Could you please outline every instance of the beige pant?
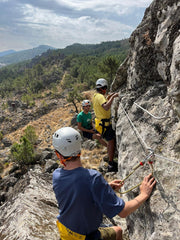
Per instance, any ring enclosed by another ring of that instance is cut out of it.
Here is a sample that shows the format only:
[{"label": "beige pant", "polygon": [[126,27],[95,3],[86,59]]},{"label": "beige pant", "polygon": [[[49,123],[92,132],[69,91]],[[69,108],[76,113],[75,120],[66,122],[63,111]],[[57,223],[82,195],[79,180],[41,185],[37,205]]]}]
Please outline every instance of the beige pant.
[{"label": "beige pant", "polygon": [[116,234],[115,230],[111,227],[104,227],[106,228],[101,227],[97,230],[99,230],[101,234],[101,239],[106,240],[116,240]]}]

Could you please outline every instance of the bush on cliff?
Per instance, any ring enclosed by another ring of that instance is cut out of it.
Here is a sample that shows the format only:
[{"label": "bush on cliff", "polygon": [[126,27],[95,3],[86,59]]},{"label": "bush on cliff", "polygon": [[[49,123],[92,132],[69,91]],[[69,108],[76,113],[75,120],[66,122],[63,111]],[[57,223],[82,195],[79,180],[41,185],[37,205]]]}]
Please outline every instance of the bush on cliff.
[{"label": "bush on cliff", "polygon": [[11,148],[11,156],[13,160],[17,163],[21,165],[28,165],[34,163],[35,159],[34,147],[30,141],[24,136],[20,138],[20,144],[16,143],[13,144]]}]

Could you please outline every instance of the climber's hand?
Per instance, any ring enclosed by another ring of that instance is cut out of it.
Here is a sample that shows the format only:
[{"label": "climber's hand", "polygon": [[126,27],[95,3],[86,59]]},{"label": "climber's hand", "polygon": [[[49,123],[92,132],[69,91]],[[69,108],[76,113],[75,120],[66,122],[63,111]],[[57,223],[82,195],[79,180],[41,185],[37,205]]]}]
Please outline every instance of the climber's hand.
[{"label": "climber's hand", "polygon": [[146,198],[150,198],[149,197],[152,191],[154,186],[155,186],[156,182],[154,177],[152,177],[152,174],[147,175],[149,176],[144,177],[142,184],[140,186],[140,191],[142,195]]},{"label": "climber's hand", "polygon": [[125,183],[121,180],[114,180],[109,183],[109,184],[112,188],[113,190],[118,191],[124,184]]}]

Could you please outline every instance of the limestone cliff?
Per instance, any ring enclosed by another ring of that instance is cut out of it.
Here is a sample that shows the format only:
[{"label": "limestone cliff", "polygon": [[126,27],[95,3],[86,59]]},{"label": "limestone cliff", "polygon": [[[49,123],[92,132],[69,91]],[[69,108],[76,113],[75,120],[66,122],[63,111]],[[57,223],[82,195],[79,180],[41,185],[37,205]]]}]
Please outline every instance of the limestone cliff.
[{"label": "limestone cliff", "polygon": [[33,166],[27,171],[23,171],[17,167],[14,167],[7,176],[0,180],[0,240],[40,240],[44,239],[51,240],[59,240],[59,235],[58,230],[56,224],[56,217],[58,214],[58,209],[57,202],[54,195],[52,187],[52,171],[59,166],[58,165],[55,160],[54,152],[45,150],[42,154],[42,160],[45,164],[43,169],[37,164]]},{"label": "limestone cliff", "polygon": [[[153,171],[157,184],[149,200],[134,213],[126,219],[127,223],[126,239],[135,240],[178,240],[180,235],[180,124],[179,120],[180,114],[180,2],[176,0],[154,0],[147,10],[141,23],[133,33],[130,38],[131,49],[126,60],[119,68],[116,77],[111,85],[112,90],[120,92],[120,98],[115,100],[112,107],[113,125],[116,130],[119,167],[118,177],[124,179],[141,160],[153,160],[153,165],[147,163],[137,169],[125,182],[123,192],[140,183],[145,175]],[[58,240],[59,236],[56,224],[56,217],[58,213],[57,203],[52,188],[52,172],[57,166],[56,157],[52,150],[46,148],[42,154],[39,165],[35,165],[25,173],[15,167],[0,182],[0,240],[40,240],[44,239],[53,240]],[[138,187],[121,196],[125,199],[131,199],[138,194]],[[123,230],[126,230],[126,225],[119,217],[114,219],[115,223],[123,225]],[[151,159],[146,157],[151,154]]]},{"label": "limestone cliff", "polygon": [[[180,132],[180,33],[180,2],[177,0],[155,0],[146,10],[142,21],[135,31],[131,34],[130,41],[131,47],[129,55],[123,64],[119,68],[111,87],[111,91],[119,91],[121,98],[115,100],[112,109],[114,120],[113,124],[116,129],[119,167],[119,176],[124,179],[139,162],[145,159],[151,153],[153,162],[153,173],[157,181],[156,187],[150,199],[137,211],[127,218],[127,226],[130,240],[178,240],[180,235]],[[152,172],[151,165],[147,163],[138,169],[125,181],[124,191],[141,182],[144,176]],[[131,199],[139,193],[137,188],[125,194],[126,198]]]}]

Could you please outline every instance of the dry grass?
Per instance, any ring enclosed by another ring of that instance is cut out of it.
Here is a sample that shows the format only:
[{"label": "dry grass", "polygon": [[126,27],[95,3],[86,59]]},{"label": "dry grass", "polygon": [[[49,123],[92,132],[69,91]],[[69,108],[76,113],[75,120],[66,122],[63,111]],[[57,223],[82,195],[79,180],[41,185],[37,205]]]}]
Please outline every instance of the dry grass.
[{"label": "dry grass", "polygon": [[[33,121],[29,122],[29,124],[20,128],[17,130],[4,136],[4,138],[8,138],[12,143],[17,142],[19,142],[20,138],[24,135],[24,131],[28,125],[30,125],[33,126],[40,142],[37,147],[42,149],[49,148],[53,148],[52,145],[52,136],[55,131],[60,128],[65,126],[69,126],[71,125],[71,121],[75,113],[74,111],[74,107],[71,103],[67,103],[63,106],[58,108],[44,115],[38,119]],[[82,149],[82,154],[81,154],[83,165],[84,167],[89,168],[93,168],[98,169],[99,164],[103,157],[107,154],[107,149],[100,145],[99,148],[96,148],[90,151],[86,149]],[[94,91],[87,91],[83,93],[84,97],[85,98],[92,99],[92,95]],[[78,106],[79,110],[81,108],[80,103]],[[39,102],[36,102],[36,105],[39,105]]]},{"label": "dry grass", "polygon": [[[29,123],[28,125],[30,125],[34,127],[37,135],[41,142],[38,146],[42,148],[50,147],[51,144],[49,140],[52,138],[52,134],[59,128],[63,127],[64,126],[69,126],[72,118],[74,114],[70,113],[71,108],[72,110],[72,105],[68,104],[63,107],[61,107],[49,113],[44,115],[38,119],[30,122]],[[21,128],[20,128],[14,132],[9,134],[8,135],[7,137],[13,142],[18,141],[18,140],[24,133],[25,128],[26,130],[27,125]],[[3,136],[6,137],[6,136],[7,135]]]}]

